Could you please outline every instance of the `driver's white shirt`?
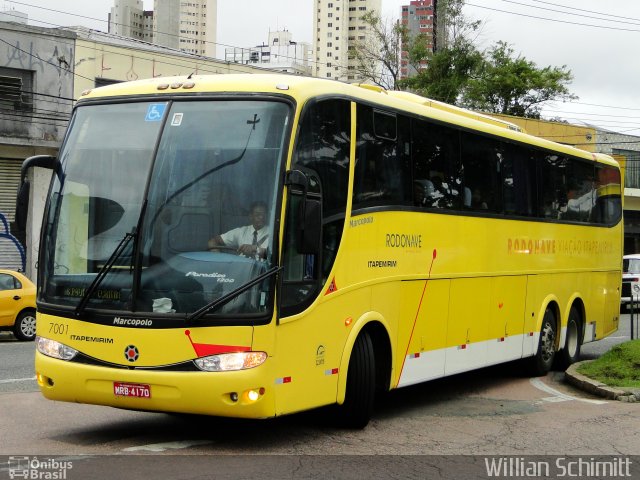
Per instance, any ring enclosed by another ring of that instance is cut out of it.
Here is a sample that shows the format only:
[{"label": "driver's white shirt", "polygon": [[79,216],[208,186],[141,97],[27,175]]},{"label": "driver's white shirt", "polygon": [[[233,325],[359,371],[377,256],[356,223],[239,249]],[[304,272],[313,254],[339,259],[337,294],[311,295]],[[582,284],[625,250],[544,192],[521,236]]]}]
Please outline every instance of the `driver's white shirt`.
[{"label": "driver's white shirt", "polygon": [[[238,248],[242,245],[251,245],[253,242],[253,234],[255,230],[252,224],[234,229],[220,235],[226,246]],[[269,226],[265,226],[259,230],[257,236],[258,246],[262,248],[267,248],[269,231]]]}]

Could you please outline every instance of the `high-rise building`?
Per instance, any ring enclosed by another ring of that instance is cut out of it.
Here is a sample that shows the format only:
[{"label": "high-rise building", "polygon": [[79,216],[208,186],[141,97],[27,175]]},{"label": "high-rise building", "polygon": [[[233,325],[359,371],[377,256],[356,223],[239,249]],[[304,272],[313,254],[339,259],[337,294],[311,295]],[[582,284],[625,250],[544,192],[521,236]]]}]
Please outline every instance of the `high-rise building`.
[{"label": "high-rise building", "polygon": [[142,0],[115,0],[109,15],[109,33],[141,40],[149,41],[151,38],[151,29],[148,22],[145,24],[145,19],[153,12],[145,12],[143,9],[143,4]]},{"label": "high-rise building", "polygon": [[[411,37],[423,34],[427,39],[428,47],[433,53],[435,42],[434,29],[436,25],[436,8],[437,0],[412,0],[409,5],[405,5],[401,7],[401,24],[406,27]],[[400,78],[407,78],[414,75],[417,71],[416,66],[409,64],[408,53],[404,44],[401,53]],[[427,66],[424,62],[422,66]]]},{"label": "high-rise building", "polygon": [[216,57],[216,44],[217,0],[154,0],[154,43],[168,47],[178,49],[185,52],[212,57]]},{"label": "high-rise building", "polygon": [[371,11],[381,12],[381,0],[315,0],[314,7],[313,49],[314,57],[313,73],[316,77],[334,79],[351,82],[360,81],[356,68],[356,60],[351,52],[357,42],[371,42],[370,27],[362,20],[362,16]]},{"label": "high-rise building", "polygon": [[311,74],[310,60],[311,54],[311,46],[307,42],[293,42],[291,32],[283,30],[269,32],[268,43],[249,48],[234,47],[225,49],[225,60],[229,62],[251,65],[282,72],[305,75]]}]

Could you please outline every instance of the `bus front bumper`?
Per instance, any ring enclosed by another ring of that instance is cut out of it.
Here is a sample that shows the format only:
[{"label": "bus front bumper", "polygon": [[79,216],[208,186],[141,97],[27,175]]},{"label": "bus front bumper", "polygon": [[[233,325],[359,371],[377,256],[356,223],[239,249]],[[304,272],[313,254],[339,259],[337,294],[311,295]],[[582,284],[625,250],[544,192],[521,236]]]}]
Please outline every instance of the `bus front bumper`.
[{"label": "bus front bumper", "polygon": [[37,381],[43,396],[52,400],[110,406],[123,409],[196,414],[243,418],[266,418],[275,416],[274,385],[265,383],[269,377],[266,373],[268,361],[262,366],[247,370],[224,372],[199,372],[163,371],[139,369],[134,370],[94,366],[55,359],[36,352],[35,364]]}]

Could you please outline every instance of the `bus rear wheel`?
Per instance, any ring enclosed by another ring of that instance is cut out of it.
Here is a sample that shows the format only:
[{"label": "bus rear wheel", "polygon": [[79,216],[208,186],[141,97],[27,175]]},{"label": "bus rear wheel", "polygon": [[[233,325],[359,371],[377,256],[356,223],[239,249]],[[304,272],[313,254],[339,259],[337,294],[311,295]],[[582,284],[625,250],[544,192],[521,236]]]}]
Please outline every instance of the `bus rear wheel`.
[{"label": "bus rear wheel", "polygon": [[360,334],[356,340],[349,362],[347,377],[346,393],[345,400],[340,409],[340,424],[346,428],[362,429],[367,425],[372,415],[374,406],[376,381],[375,368],[375,357],[373,343],[369,334],[366,330]]},{"label": "bus rear wheel", "polygon": [[559,369],[564,370],[579,359],[581,349],[582,339],[581,317],[578,311],[575,307],[572,306],[567,323],[567,329],[565,346],[558,354],[556,362]]},{"label": "bus rear wheel", "polygon": [[553,364],[555,353],[557,331],[555,315],[551,309],[547,308],[543,318],[537,352],[534,356],[528,359],[528,370],[531,376],[542,376],[548,373]]}]

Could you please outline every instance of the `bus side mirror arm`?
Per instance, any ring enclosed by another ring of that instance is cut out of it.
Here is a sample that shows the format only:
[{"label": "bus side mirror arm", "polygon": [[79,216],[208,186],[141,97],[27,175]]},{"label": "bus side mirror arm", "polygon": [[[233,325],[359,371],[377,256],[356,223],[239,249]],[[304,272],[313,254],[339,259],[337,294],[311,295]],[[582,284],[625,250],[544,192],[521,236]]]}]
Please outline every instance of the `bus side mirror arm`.
[{"label": "bus side mirror arm", "polygon": [[29,204],[30,183],[27,179],[28,170],[34,167],[38,167],[50,169],[54,169],[58,166],[57,157],[46,155],[38,155],[27,158],[22,164],[21,169],[20,185],[17,192],[15,218],[16,223],[19,230],[24,232],[26,227]]}]

